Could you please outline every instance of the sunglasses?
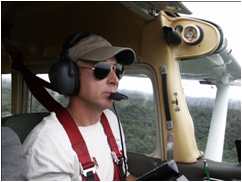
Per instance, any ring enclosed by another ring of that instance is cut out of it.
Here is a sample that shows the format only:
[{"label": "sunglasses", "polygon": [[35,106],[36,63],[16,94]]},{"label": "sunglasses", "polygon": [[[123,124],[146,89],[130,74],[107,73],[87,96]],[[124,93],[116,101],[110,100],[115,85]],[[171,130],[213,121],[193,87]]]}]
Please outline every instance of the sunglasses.
[{"label": "sunglasses", "polygon": [[116,75],[119,80],[122,78],[124,72],[124,68],[123,65],[119,64],[117,64],[113,65],[108,63],[101,62],[99,63],[98,63],[93,66],[89,66],[79,65],[80,68],[85,68],[93,70],[95,78],[99,80],[101,80],[107,77],[109,73],[113,70],[115,71]]}]

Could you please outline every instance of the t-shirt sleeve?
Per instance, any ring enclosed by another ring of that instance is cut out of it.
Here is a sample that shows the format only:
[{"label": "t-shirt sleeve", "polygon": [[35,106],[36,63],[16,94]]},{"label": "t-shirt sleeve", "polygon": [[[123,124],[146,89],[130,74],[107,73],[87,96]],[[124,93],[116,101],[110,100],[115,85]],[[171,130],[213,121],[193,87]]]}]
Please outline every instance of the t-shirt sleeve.
[{"label": "t-shirt sleeve", "polygon": [[34,133],[28,137],[28,141],[24,144],[25,148],[25,160],[26,158],[28,168],[27,168],[25,177],[29,180],[46,180],[50,181],[55,180],[61,181],[80,180],[79,172],[79,163],[77,157],[72,149],[70,143],[68,146],[68,137],[67,139],[64,137],[62,138],[57,128],[57,132],[56,130],[51,131],[43,129],[39,132]]}]

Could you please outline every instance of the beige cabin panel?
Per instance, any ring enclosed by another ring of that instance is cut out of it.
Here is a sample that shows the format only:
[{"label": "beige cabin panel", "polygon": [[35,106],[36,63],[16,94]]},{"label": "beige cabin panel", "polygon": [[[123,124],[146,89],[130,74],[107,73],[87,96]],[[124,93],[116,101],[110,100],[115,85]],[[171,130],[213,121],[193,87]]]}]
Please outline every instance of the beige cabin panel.
[{"label": "beige cabin panel", "polygon": [[[177,26],[182,26],[183,28],[188,25],[194,25],[200,27],[202,31],[203,37],[200,43],[194,45],[188,44],[186,43],[182,40],[181,44],[172,48],[174,48],[175,56],[176,59],[185,59],[197,57],[206,55],[211,54],[215,51],[216,51],[220,44],[222,40],[221,41],[221,36],[219,31],[216,26],[206,21],[193,18],[185,17],[171,17],[167,16],[163,11],[161,14],[161,18],[163,23],[162,26],[168,26],[173,27],[174,31]],[[180,34],[181,35],[179,31],[178,34]]]},{"label": "beige cabin panel", "polygon": [[[161,22],[158,17],[156,20],[145,26],[143,33],[141,54],[142,58],[142,62],[149,64],[154,67],[156,71],[157,77],[159,93],[159,104],[161,109],[163,132],[163,144],[164,142],[163,151],[164,156],[166,159],[166,152],[167,134],[166,125],[165,121],[166,119],[164,111],[164,101],[162,95],[162,88],[161,71],[160,69],[162,65],[166,65],[168,73],[168,91],[169,107],[171,112],[171,116],[174,123],[174,127],[173,131],[174,135],[174,159],[180,162],[191,163],[196,162],[200,154],[196,143],[194,131],[193,121],[191,117],[186,103],[185,98],[181,84],[181,78],[177,61],[174,54],[172,47],[169,47],[166,43],[161,37]],[[176,92],[180,110],[176,112],[176,108],[172,104],[173,99]]]}]

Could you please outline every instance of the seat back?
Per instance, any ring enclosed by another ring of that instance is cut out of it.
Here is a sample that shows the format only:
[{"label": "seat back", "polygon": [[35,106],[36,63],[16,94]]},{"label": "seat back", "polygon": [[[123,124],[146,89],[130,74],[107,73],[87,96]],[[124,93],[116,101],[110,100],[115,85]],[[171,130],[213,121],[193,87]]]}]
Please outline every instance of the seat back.
[{"label": "seat back", "polygon": [[24,176],[24,173],[27,166],[27,164],[24,158],[22,145],[17,135],[11,128],[7,127],[1,127],[1,180],[4,181],[26,180]]},{"label": "seat back", "polygon": [[18,114],[11,116],[3,118],[2,119],[2,126],[8,127],[14,130],[15,132],[18,136],[21,142],[22,143],[23,143],[25,139],[30,132],[43,118],[49,114],[48,112],[43,112],[41,113],[28,113]]}]

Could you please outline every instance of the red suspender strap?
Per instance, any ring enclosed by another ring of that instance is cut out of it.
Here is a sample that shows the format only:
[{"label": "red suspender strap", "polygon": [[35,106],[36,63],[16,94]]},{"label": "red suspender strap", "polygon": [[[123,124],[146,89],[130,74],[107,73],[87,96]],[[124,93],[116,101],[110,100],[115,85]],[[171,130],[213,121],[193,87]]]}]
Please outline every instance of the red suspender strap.
[{"label": "red suspender strap", "polygon": [[[82,166],[81,173],[84,180],[99,180],[99,178],[96,173],[96,167],[94,162],[92,161],[90,156],[88,152],[86,144],[79,130],[74,121],[67,110],[63,109],[63,112],[62,112],[57,115],[58,119],[63,126],[72,144],[73,149],[74,149],[78,156],[78,158]],[[110,146],[113,158],[114,166],[114,180],[119,181],[120,181],[121,177],[122,165],[122,155],[119,151],[116,141],[111,129],[108,121],[104,113],[102,113],[101,118],[101,123],[104,129],[104,131],[107,137],[109,145]]]},{"label": "red suspender strap", "polygon": [[71,142],[72,146],[78,157],[80,163],[81,163],[80,167],[81,169],[81,173],[83,180],[93,181],[96,180],[96,181],[100,179],[99,178],[96,173],[96,167],[94,162],[91,158],[88,151],[86,144],[77,126],[67,110],[64,109],[63,112],[62,112],[57,115],[58,119],[64,128]]},{"label": "red suspender strap", "polygon": [[111,149],[114,165],[114,180],[116,181],[120,181],[122,178],[123,172],[122,165],[123,163],[122,158],[122,154],[120,152],[116,142],[115,137],[114,137],[108,121],[107,118],[104,113],[102,113],[101,118],[101,122],[103,126],[105,133],[107,136],[108,142]]}]

